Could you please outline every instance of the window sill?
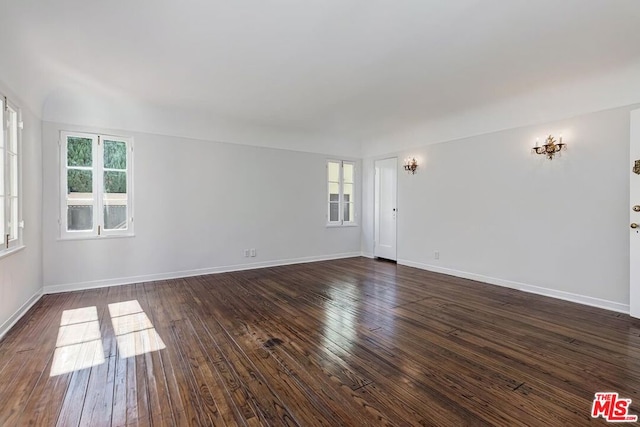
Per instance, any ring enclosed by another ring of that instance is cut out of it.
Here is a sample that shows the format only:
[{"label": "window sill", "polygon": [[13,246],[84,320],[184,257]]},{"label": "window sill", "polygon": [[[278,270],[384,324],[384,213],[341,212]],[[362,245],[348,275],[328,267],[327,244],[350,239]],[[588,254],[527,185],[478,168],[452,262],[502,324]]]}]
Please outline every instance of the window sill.
[{"label": "window sill", "polygon": [[26,248],[26,245],[21,245],[13,248],[7,249],[9,250],[4,250],[0,251],[0,259],[7,257],[22,250]]},{"label": "window sill", "polygon": [[128,234],[126,235],[112,235],[90,236],[74,236],[58,237],[56,241],[72,241],[91,240],[95,240],[118,239],[131,238],[135,237],[135,234]]},{"label": "window sill", "polygon": [[334,224],[328,223],[327,225],[326,223],[326,228],[341,228],[356,227],[360,226],[356,223],[340,224]]}]

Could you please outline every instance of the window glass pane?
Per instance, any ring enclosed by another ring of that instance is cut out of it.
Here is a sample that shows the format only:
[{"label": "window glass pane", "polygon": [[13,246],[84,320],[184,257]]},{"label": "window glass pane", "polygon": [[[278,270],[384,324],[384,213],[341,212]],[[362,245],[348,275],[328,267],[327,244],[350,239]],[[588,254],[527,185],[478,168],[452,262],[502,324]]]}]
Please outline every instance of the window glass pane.
[{"label": "window glass pane", "polygon": [[127,230],[127,207],[125,203],[120,205],[104,205],[104,229],[109,230],[119,229],[120,230]]},{"label": "window glass pane", "polygon": [[333,222],[338,221],[339,221],[339,203],[330,203],[329,206],[329,221]]},{"label": "window glass pane", "polygon": [[87,197],[92,197],[93,190],[92,171],[90,170],[72,169],[68,169],[67,174],[67,182],[68,194],[75,193],[85,193]]},{"label": "window glass pane", "polygon": [[328,181],[333,182],[339,182],[340,178],[339,177],[340,163],[334,162],[328,162]]},{"label": "window glass pane", "polygon": [[347,183],[353,183],[354,181],[354,165],[352,164],[344,163],[343,172],[344,170],[344,182]]},{"label": "window glass pane", "polygon": [[127,167],[127,149],[125,142],[118,141],[104,140],[104,167],[107,169],[116,169],[125,170]]},{"label": "window glass pane", "polygon": [[68,137],[67,142],[67,166],[92,166],[92,139],[88,138],[72,137]]},{"label": "window glass pane", "polygon": [[[3,196],[5,191],[4,184],[4,149],[0,148],[0,196]],[[0,203],[0,210],[4,209],[4,205]],[[0,135],[0,140],[1,142],[2,138]],[[0,132],[1,136],[2,132]]]},{"label": "window glass pane", "polygon": [[18,157],[14,154],[10,154],[9,157],[9,176],[8,174],[9,179],[8,196],[18,196]]},{"label": "window glass pane", "polygon": [[329,183],[329,194],[330,200],[335,194],[336,198],[336,202],[337,201],[337,197],[339,197],[339,184],[335,183]]},{"label": "window glass pane", "polygon": [[69,204],[67,212],[67,222],[69,231],[84,231],[93,229],[93,207],[89,205],[73,205]]},{"label": "window glass pane", "polygon": [[346,222],[350,222],[354,221],[354,204],[352,203],[345,203],[344,208],[344,212],[343,221]]},{"label": "window glass pane", "polygon": [[6,233],[5,230],[5,198],[2,196],[0,196],[0,236],[2,236],[2,240],[1,238],[2,242]]},{"label": "window glass pane", "polygon": [[17,155],[17,143],[18,139],[17,137],[18,133],[17,118],[17,112],[10,108],[9,111],[9,139],[7,142],[7,146],[9,151]]},{"label": "window glass pane", "polygon": [[13,197],[9,199],[10,205],[10,215],[8,223],[9,229],[7,230],[10,235],[10,240],[15,240],[18,236],[18,201],[17,197]]},{"label": "window glass pane", "polygon": [[104,229],[109,230],[120,229],[120,230],[128,228],[127,217],[128,219],[127,206],[127,193],[106,193],[103,200],[104,202]]},{"label": "window glass pane", "polygon": [[[4,153],[4,132],[0,131],[0,235],[2,238],[0,243],[4,243],[5,229],[5,200],[4,193],[5,189],[4,178]],[[4,111],[4,105],[3,100],[0,100],[0,111]],[[0,118],[3,116],[0,112]]]},{"label": "window glass pane", "polygon": [[114,171],[104,171],[104,189],[105,193],[122,193],[126,194],[127,190],[126,185],[126,172]]},{"label": "window glass pane", "polygon": [[344,201],[347,202],[353,201],[353,184],[344,184],[343,189],[343,193]]}]

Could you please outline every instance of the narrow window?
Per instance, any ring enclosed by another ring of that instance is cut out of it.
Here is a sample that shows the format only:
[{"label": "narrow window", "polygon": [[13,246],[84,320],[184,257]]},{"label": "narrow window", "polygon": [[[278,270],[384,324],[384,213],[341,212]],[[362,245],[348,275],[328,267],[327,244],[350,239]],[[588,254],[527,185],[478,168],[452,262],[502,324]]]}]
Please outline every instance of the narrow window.
[{"label": "narrow window", "polygon": [[61,132],[62,193],[61,234],[63,238],[108,236],[119,235],[133,235],[132,192],[132,174],[133,146],[131,138],[82,133]]},{"label": "narrow window", "polygon": [[2,113],[3,131],[0,137],[0,231],[2,235],[2,244],[0,248],[0,255],[4,252],[22,245],[21,198],[21,157],[21,130],[22,126],[19,109],[10,103],[6,98],[1,98],[0,103]]},{"label": "narrow window", "polygon": [[346,161],[328,160],[327,165],[328,193],[328,204],[327,221],[329,225],[346,225],[355,224],[355,168],[354,163]]}]

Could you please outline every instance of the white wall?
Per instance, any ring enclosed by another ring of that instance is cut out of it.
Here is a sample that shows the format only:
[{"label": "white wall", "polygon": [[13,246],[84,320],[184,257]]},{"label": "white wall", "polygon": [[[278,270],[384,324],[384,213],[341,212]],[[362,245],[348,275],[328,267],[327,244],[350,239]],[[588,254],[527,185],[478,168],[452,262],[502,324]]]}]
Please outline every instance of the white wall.
[{"label": "white wall", "polygon": [[[565,120],[482,135],[395,153],[400,161],[409,155],[415,155],[420,163],[415,176],[400,170],[398,184],[398,259],[399,263],[577,301],[627,312],[629,301],[629,249],[628,245],[629,151],[630,106],[581,116]],[[373,158],[364,159],[363,230],[362,251],[372,254]],[[535,137],[562,131],[568,149],[552,161],[530,153]],[[440,260],[435,260],[434,251],[440,251]]]},{"label": "white wall", "polygon": [[0,259],[0,337],[2,337],[10,327],[42,294],[42,244],[41,240],[42,216],[42,177],[41,122],[4,84],[0,83],[0,93],[7,96],[22,108],[24,127],[22,144],[23,208],[23,216],[25,224],[24,235],[25,248]]},{"label": "white wall", "polygon": [[147,133],[250,145],[341,156],[360,157],[361,153],[360,144],[355,140],[333,133],[322,131],[311,132],[293,127],[285,128],[242,122],[222,117],[212,116],[209,112],[196,109],[187,110],[170,106],[148,105],[135,100],[126,94],[111,92],[81,85],[73,88],[61,88],[50,93],[43,107],[43,121],[118,129]]},{"label": "white wall", "polygon": [[[360,251],[360,227],[326,228],[326,156],[292,151],[148,134],[105,130],[110,134],[131,135],[135,138],[134,189],[135,237],[100,240],[61,241],[58,237],[59,198],[58,139],[60,130],[98,131],[90,128],[43,122],[44,222],[43,233],[44,251],[44,283],[46,292],[132,282],[299,261],[357,255]],[[257,248],[257,258],[245,258],[242,251],[246,248]]]},{"label": "white wall", "polygon": [[[609,73],[594,75],[588,73],[577,75],[570,81],[534,89],[523,88],[523,92],[515,93],[511,96],[483,106],[470,106],[467,110],[441,117],[434,117],[388,134],[375,134],[363,144],[362,155],[368,157],[383,155],[390,151],[390,143],[394,150],[410,150],[424,145],[455,140],[497,131],[530,126],[542,126],[546,123],[628,105],[640,102],[640,62],[635,62],[624,67],[612,69]],[[482,86],[482,81],[478,79],[478,84]]]}]

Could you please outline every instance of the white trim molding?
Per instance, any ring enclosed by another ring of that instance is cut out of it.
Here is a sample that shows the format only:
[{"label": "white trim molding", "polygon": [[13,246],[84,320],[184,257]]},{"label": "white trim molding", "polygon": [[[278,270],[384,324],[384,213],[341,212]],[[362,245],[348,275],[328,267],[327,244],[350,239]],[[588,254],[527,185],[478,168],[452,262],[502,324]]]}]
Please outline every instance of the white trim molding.
[{"label": "white trim molding", "polygon": [[11,316],[0,326],[0,339],[4,338],[5,335],[31,308],[36,302],[38,302],[43,295],[43,291],[44,290],[40,289],[33,295]]},{"label": "white trim molding", "polygon": [[205,275],[239,271],[296,264],[357,257],[362,255],[358,252],[305,257],[261,262],[257,263],[240,264],[191,270],[126,277],[74,283],[44,286],[44,294],[51,294],[81,290],[93,289],[105,287],[173,279]]},{"label": "white trim molding", "polygon": [[629,314],[629,305],[613,301],[547,288],[482,275],[473,273],[415,262],[408,260],[402,260],[398,259],[397,264],[448,275],[514,289],[534,294],[546,296],[572,302],[622,313]]}]

